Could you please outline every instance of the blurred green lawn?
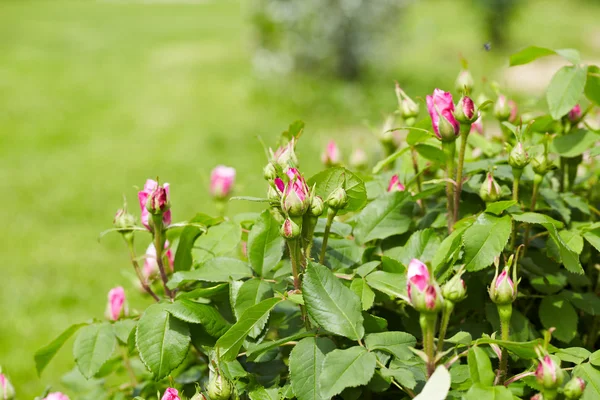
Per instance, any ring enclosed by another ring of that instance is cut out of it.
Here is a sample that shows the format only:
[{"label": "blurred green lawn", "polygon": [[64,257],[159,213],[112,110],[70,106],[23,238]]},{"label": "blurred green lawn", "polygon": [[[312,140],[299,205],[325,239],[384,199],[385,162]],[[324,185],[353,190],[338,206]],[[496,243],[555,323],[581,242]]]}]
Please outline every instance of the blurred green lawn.
[{"label": "blurred green lawn", "polygon": [[[482,25],[470,1],[423,1],[411,7],[389,44],[398,46],[377,72],[369,72],[363,84],[350,84],[307,77],[279,78],[267,82],[255,80],[251,66],[251,33],[240,2],[227,0],[194,4],[115,1],[17,1],[0,2],[0,175],[4,226],[0,231],[0,364],[13,380],[22,400],[36,396],[49,383],[60,389],[59,380],[73,365],[69,343],[39,379],[34,370],[33,353],[71,324],[103,316],[107,290],[116,285],[124,285],[130,297],[130,307],[140,309],[149,301],[140,296],[129,279],[130,269],[121,239],[116,234],[97,242],[98,233],[111,226],[113,216],[125,193],[137,214],[135,185],[142,186],[147,177],[158,177],[171,183],[174,221],[187,219],[197,211],[214,212],[207,190],[209,169],[219,163],[238,168],[238,194],[261,196],[265,188],[261,172],[265,159],[257,134],[270,144],[293,119],[305,119],[308,129],[298,151],[308,176],[316,170],[321,148],[329,137],[337,137],[347,152],[356,144],[377,150],[365,121],[378,126],[382,115],[395,108],[392,80],[398,78],[410,93],[424,95],[438,85],[451,88],[458,69],[458,52],[468,58],[476,75],[490,75],[507,61],[500,51],[483,52]],[[580,48],[587,57],[599,56],[589,36],[600,34],[592,28],[600,15],[597,3],[582,2],[565,9],[564,2],[538,0],[521,9],[508,29],[514,34],[510,46],[514,50],[529,44]],[[233,203],[230,212],[259,210],[255,204]],[[146,247],[148,238],[139,236],[140,253]]]}]

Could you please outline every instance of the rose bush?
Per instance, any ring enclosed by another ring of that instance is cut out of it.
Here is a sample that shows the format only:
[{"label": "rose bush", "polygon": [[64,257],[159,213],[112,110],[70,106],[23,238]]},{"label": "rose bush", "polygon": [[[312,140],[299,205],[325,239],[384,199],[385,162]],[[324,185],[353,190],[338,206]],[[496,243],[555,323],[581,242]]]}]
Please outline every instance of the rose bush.
[{"label": "rose bush", "polygon": [[[116,213],[113,231],[122,235],[141,289],[148,295],[148,307],[143,311],[129,310],[123,287],[113,288],[108,295],[106,320],[75,324],[34,355],[40,375],[68,338],[75,336],[73,352],[78,371],[88,381],[65,379],[72,399],[297,399],[301,400],[350,399],[588,399],[600,399],[600,354],[597,350],[600,327],[600,223],[597,157],[600,135],[597,108],[600,103],[600,68],[581,64],[577,51],[528,48],[510,57],[513,66],[556,53],[572,63],[556,72],[547,91],[547,112],[511,101],[495,84],[478,88],[465,65],[457,80],[458,97],[438,88],[425,99],[429,116],[419,120],[421,106],[397,85],[398,108],[379,137],[383,155],[376,159],[357,149],[350,158],[354,172],[344,166],[344,158],[335,142],[330,142],[321,156],[326,168],[312,177],[306,177],[294,149],[302,143],[303,123],[295,122],[282,134],[263,171],[266,198],[234,197],[235,169],[219,165],[212,173],[210,189],[221,215],[214,217],[202,212],[183,222],[173,222],[169,185],[149,179],[138,194],[140,222],[125,206]],[[263,213],[228,216],[225,207],[229,200],[263,202]],[[16,398],[8,376],[0,372],[0,399]],[[135,253],[133,240],[143,240],[148,249],[142,258]],[[39,399],[68,399],[67,395],[47,390]]]}]

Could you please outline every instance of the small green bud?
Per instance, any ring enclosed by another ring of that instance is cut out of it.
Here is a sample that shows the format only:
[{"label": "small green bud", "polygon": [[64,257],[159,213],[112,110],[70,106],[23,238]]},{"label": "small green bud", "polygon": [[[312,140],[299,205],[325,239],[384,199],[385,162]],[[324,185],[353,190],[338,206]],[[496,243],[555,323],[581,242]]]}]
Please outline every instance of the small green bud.
[{"label": "small green bud", "polygon": [[460,71],[455,83],[456,90],[460,93],[468,93],[472,92],[474,85],[474,80],[469,70],[464,69]]},{"label": "small green bud", "polygon": [[528,153],[524,149],[522,142],[518,142],[515,146],[510,152],[508,162],[511,167],[518,169],[523,169],[528,165],[530,161]]},{"label": "small green bud", "polygon": [[207,400],[206,396],[204,396],[201,392],[197,391],[196,394],[189,400]]},{"label": "small green bud", "polygon": [[581,378],[577,377],[573,377],[565,386],[563,392],[568,400],[578,400],[582,396],[585,389],[586,385],[585,381]]},{"label": "small green bud", "polygon": [[289,218],[287,218],[282,225],[280,231],[281,236],[285,238],[286,239],[292,239],[296,238],[300,235],[301,231],[300,227],[293,220]]},{"label": "small green bud", "polygon": [[499,185],[493,177],[492,173],[488,173],[486,178],[482,184],[480,188],[479,195],[486,203],[498,201],[501,197],[501,189]]},{"label": "small green bud", "polygon": [[450,301],[454,303],[458,303],[466,298],[466,286],[462,277],[461,278],[462,273],[458,273],[443,286],[442,290],[442,294],[445,299]]},{"label": "small green bud", "polygon": [[233,386],[226,378],[219,374],[215,372],[210,379],[207,392],[211,400],[229,400],[232,394],[233,390]]},{"label": "small green bud", "polygon": [[543,153],[533,158],[532,162],[532,166],[535,173],[539,175],[544,176],[548,172],[555,168],[552,162],[548,157],[546,153]]},{"label": "small green bud", "polygon": [[509,268],[505,268],[499,276],[496,274],[493,281],[489,292],[491,300],[495,303],[501,305],[511,304],[516,299],[517,295],[517,289],[515,285],[509,275]]},{"label": "small green bud", "polygon": [[499,121],[504,121],[508,120],[511,114],[511,110],[507,100],[504,95],[499,95],[494,106],[494,115]]},{"label": "small green bud", "polygon": [[347,205],[348,201],[348,197],[346,191],[340,187],[333,191],[330,195],[327,200],[327,204],[333,209],[338,210],[343,208]]},{"label": "small green bud", "polygon": [[323,199],[319,196],[313,196],[312,200],[310,205],[309,212],[313,217],[318,217],[322,215],[324,210],[324,203]]},{"label": "small green bud", "polygon": [[564,378],[564,373],[558,364],[554,360],[550,355],[546,355],[542,358],[541,358],[535,373],[536,378],[538,383],[543,386],[547,390],[552,390],[556,389],[561,386]]},{"label": "small green bud", "polygon": [[124,208],[118,210],[114,218],[113,223],[116,228],[120,230],[121,233],[131,232],[135,225],[135,217],[127,212],[126,205]]},{"label": "small green bud", "polygon": [[409,119],[413,119],[418,116],[420,109],[419,105],[415,102],[402,90],[396,81],[395,89],[399,107],[400,113],[402,117],[405,121]]},{"label": "small green bud", "polygon": [[281,199],[281,193],[277,191],[277,189],[272,186],[269,186],[267,193],[267,197],[270,203],[276,204],[280,203]]},{"label": "small green bud", "polygon": [[277,172],[276,167],[272,164],[274,163],[269,163],[264,167],[263,171],[263,175],[266,181],[271,181],[278,177],[277,176]]}]

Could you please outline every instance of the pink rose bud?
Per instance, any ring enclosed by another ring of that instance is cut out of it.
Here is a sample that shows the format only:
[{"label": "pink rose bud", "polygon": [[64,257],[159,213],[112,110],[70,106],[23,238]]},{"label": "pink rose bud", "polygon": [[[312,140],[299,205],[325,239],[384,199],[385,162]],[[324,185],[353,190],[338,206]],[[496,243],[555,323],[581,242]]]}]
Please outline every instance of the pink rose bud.
[{"label": "pink rose bud", "polygon": [[454,141],[459,134],[460,127],[459,123],[454,116],[454,107],[452,95],[439,89],[435,89],[433,95],[428,95],[426,98],[427,107],[431,118],[434,131],[439,140],[446,141]]},{"label": "pink rose bud", "polygon": [[494,280],[490,289],[490,297],[493,302],[500,305],[511,304],[515,300],[517,295],[517,291],[513,282],[508,273],[508,269],[506,267]]},{"label": "pink rose bud", "polygon": [[284,222],[281,227],[281,231],[280,232],[282,237],[286,239],[293,239],[297,238],[300,234],[301,232],[300,228],[292,219],[288,218],[284,221]]},{"label": "pink rose bud", "polygon": [[508,120],[511,115],[512,111],[506,98],[504,95],[499,95],[497,100],[494,106],[494,115],[499,121],[504,121]]},{"label": "pink rose bud", "polygon": [[321,158],[324,165],[328,167],[339,165],[341,161],[340,151],[335,141],[331,140],[327,145],[325,150],[323,153]]},{"label": "pink rose bud", "polygon": [[284,190],[281,202],[281,207],[283,211],[291,216],[302,216],[307,210],[310,204],[310,190],[303,177],[297,169],[293,168],[289,168],[287,173],[289,180]]},{"label": "pink rose bud", "polygon": [[146,182],[142,191],[138,192],[138,198],[141,210],[141,222],[148,230],[152,231],[152,227],[150,225],[150,212],[148,206],[155,214],[162,213],[163,217],[163,224],[167,226],[171,224],[171,211],[169,208],[169,184],[165,183],[163,186],[159,186],[158,182],[148,179]]},{"label": "pink rose bud", "polygon": [[471,98],[467,96],[463,96],[458,102],[454,112],[454,116],[459,122],[464,124],[468,124],[472,122],[477,118],[477,114],[475,111],[475,106]]},{"label": "pink rose bud", "polygon": [[15,391],[12,385],[8,379],[4,374],[0,373],[0,400],[13,400],[15,397]]},{"label": "pink rose bud", "polygon": [[108,296],[108,308],[107,312],[110,320],[117,321],[120,317],[123,312],[124,308],[125,298],[125,293],[123,287],[115,287],[109,291]]},{"label": "pink rose bud", "polygon": [[401,183],[397,174],[393,175],[389,183],[387,190],[389,192],[400,191],[405,191],[405,186]]},{"label": "pink rose bud", "polygon": [[493,177],[492,173],[488,173],[486,178],[482,184],[479,192],[480,196],[486,203],[498,201],[502,197],[501,188],[498,184]]},{"label": "pink rose bud", "polygon": [[295,140],[293,139],[284,146],[278,148],[272,155],[272,162],[280,167],[284,171],[291,167],[296,167],[298,163],[297,157],[294,150],[295,148]]},{"label": "pink rose bud", "polygon": [[[146,251],[143,269],[143,274],[147,279],[159,272],[158,264],[156,258],[156,251],[154,243],[150,243]],[[164,248],[168,250],[162,254],[164,254],[167,257],[170,269],[173,271],[174,265],[174,258],[172,250],[169,247],[169,242],[165,241]]]},{"label": "pink rose bud", "polygon": [[483,129],[482,118],[480,114],[479,116],[471,125],[470,133],[475,132],[476,132],[480,134],[483,134],[484,130]]},{"label": "pink rose bud", "polygon": [[537,382],[545,388],[550,390],[558,388],[562,384],[563,378],[563,372],[554,360],[548,355],[546,355],[541,359],[535,372]]},{"label": "pink rose bud", "polygon": [[544,396],[540,393],[538,393],[534,395],[529,399],[532,400],[544,400],[543,397]]},{"label": "pink rose bud", "polygon": [[210,186],[210,194],[217,199],[221,200],[227,198],[231,193],[234,182],[235,181],[236,171],[234,168],[220,165],[213,169],[211,173]]},{"label": "pink rose bud", "polygon": [[527,166],[530,161],[528,153],[524,149],[522,142],[519,141],[511,151],[509,155],[508,163],[512,167],[516,169],[521,170]]},{"label": "pink rose bud", "polygon": [[443,299],[439,289],[436,283],[431,281],[429,271],[426,265],[416,259],[412,259],[409,264],[407,275],[407,291],[410,302],[415,309],[420,312],[436,312],[440,310],[443,304]]},{"label": "pink rose bud", "polygon": [[167,388],[162,397],[161,400],[180,400],[180,398],[178,395],[178,390],[177,390],[173,388]]},{"label": "pink rose bud", "polygon": [[350,160],[350,164],[353,168],[358,169],[364,169],[368,167],[368,159],[367,155],[364,150],[360,148],[356,148],[351,155]]},{"label": "pink rose bud", "polygon": [[518,109],[516,102],[512,100],[511,99],[508,103],[508,104],[510,111],[508,121],[512,123],[516,122],[517,119]]},{"label": "pink rose bud", "polygon": [[68,396],[60,392],[52,392],[54,393],[50,393],[42,400],[70,400]]},{"label": "pink rose bud", "polygon": [[582,115],[582,111],[580,106],[581,105],[577,104],[570,110],[568,114],[568,118],[571,122],[575,123],[580,121]]},{"label": "pink rose bud", "polygon": [[564,386],[563,392],[568,400],[578,400],[582,396],[586,386],[585,382],[582,378],[578,377],[574,377]]}]

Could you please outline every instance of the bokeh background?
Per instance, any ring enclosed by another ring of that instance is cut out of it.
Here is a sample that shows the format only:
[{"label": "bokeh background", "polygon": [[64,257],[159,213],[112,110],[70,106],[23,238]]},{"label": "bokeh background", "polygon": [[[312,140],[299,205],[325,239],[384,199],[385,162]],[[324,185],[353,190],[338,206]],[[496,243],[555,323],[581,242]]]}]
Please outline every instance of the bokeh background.
[{"label": "bokeh background", "polygon": [[[208,191],[208,172],[217,164],[233,165],[238,171],[237,194],[262,196],[265,189],[261,171],[266,159],[258,137],[270,145],[292,120],[304,119],[307,128],[297,150],[307,176],[316,171],[323,146],[331,138],[337,139],[346,157],[355,146],[378,152],[375,134],[385,115],[396,108],[393,81],[397,79],[410,95],[423,97],[435,87],[452,89],[462,56],[467,59],[478,82],[494,80],[514,91],[543,89],[561,61],[550,59],[507,72],[507,54],[529,45],[578,48],[586,60],[600,60],[600,2],[589,0],[338,0],[329,2],[289,0],[54,0],[50,1],[0,0],[0,168],[2,223],[0,239],[0,364],[14,382],[21,400],[35,397],[49,384],[61,389],[60,376],[74,367],[69,342],[40,378],[36,374],[32,355],[71,324],[103,316],[108,289],[122,284],[128,293],[130,308],[139,309],[149,302],[135,289],[125,247],[116,234],[98,241],[98,233],[109,227],[124,194],[137,213],[136,188],[151,176],[171,183],[174,220],[185,220],[198,211],[215,213]],[[259,210],[253,203],[232,202],[230,212]],[[142,253],[149,238],[141,236],[137,242]]]}]

